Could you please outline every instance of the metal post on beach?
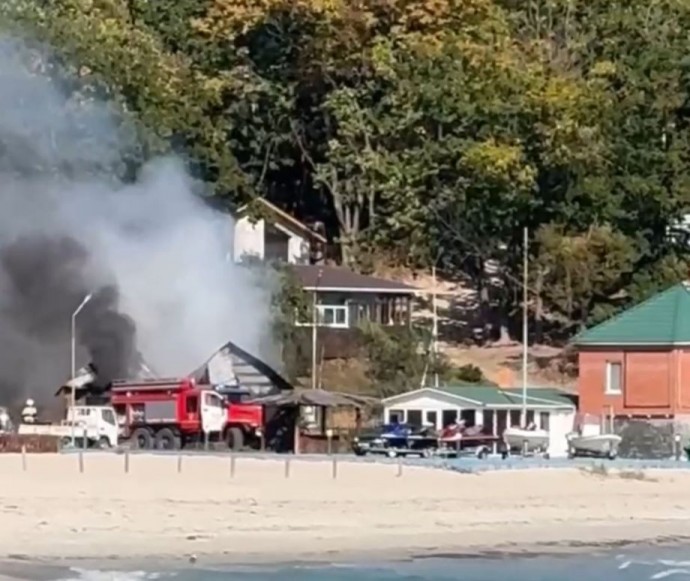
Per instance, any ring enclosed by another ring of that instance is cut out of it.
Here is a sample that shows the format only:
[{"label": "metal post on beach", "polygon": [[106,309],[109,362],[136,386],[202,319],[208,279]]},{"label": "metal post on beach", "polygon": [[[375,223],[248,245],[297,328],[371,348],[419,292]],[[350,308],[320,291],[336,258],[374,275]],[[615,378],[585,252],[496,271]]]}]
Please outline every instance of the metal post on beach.
[{"label": "metal post on beach", "polygon": [[332,455],[332,448],[333,430],[331,429],[327,429],[326,431],[327,443],[327,453],[329,456]]},{"label": "metal post on beach", "polygon": [[72,446],[76,448],[75,419],[75,414],[74,410],[76,406],[76,387],[74,381],[76,374],[76,318],[92,297],[92,293],[88,293],[72,314],[71,319],[70,337],[71,361],[71,380],[72,380],[70,401],[71,419],[71,434]]},{"label": "metal post on beach", "polygon": [[129,451],[127,448],[124,453],[124,471],[125,473],[129,473],[130,463]]},{"label": "metal post on beach", "polygon": [[230,458],[230,477],[233,478],[235,477],[236,463],[236,457],[234,453],[231,453]]},{"label": "metal post on beach", "polygon": [[402,477],[403,471],[403,466],[402,459],[399,459],[398,462],[397,477]]},{"label": "metal post on beach", "polygon": [[290,457],[287,457],[285,461],[284,474],[286,479],[290,477]]},{"label": "metal post on beach", "polygon": [[27,470],[26,451],[26,446],[22,444],[21,449],[22,468],[23,472]]},{"label": "metal post on beach", "polygon": [[182,472],[182,454],[178,454],[177,461],[177,472],[180,473]]},{"label": "metal post on beach", "polygon": [[82,434],[82,446],[79,452],[79,472],[82,473],[84,472],[84,450],[86,450],[88,444],[87,433],[87,428],[84,426]]},{"label": "metal post on beach", "polygon": [[338,465],[337,456],[334,456],[332,462],[332,477],[333,479],[337,479],[338,473]]}]

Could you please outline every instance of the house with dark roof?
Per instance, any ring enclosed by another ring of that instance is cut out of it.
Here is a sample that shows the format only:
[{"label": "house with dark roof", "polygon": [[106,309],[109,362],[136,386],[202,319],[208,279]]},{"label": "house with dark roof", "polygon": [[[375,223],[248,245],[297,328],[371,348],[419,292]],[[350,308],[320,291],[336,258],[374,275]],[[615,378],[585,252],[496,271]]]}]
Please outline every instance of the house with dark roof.
[{"label": "house with dark roof", "polygon": [[[419,290],[404,283],[361,274],[346,268],[323,264],[327,241],[323,233],[313,226],[306,225],[266,200],[258,198],[252,205],[240,208],[235,215],[232,255],[236,262],[254,260],[286,263],[290,265],[300,286],[315,299],[315,319],[297,323],[302,327],[317,327],[317,355],[319,359],[344,358],[355,356],[359,348],[357,338],[360,325],[365,322],[380,324],[393,331],[410,326],[414,296]],[[301,341],[311,349],[312,332]]]},{"label": "house with dark roof", "polygon": [[414,299],[420,290],[404,283],[361,274],[343,267],[312,265],[295,265],[291,268],[302,288],[314,298],[315,306],[316,320],[299,322],[299,326],[308,327],[317,326],[317,352],[320,358],[326,359],[350,357],[356,355],[358,344],[356,338],[361,325],[368,322],[378,324],[392,330],[410,327]]},{"label": "house with dark roof", "polygon": [[[467,427],[483,426],[485,433],[500,436],[508,426],[520,425],[523,405],[522,389],[479,385],[446,385],[437,387],[425,387],[383,399],[384,423],[405,423],[417,426],[433,426],[436,430],[440,430],[459,421],[463,421]],[[572,431],[576,412],[576,406],[571,396],[555,388],[528,388],[525,396],[526,423],[534,422],[538,427],[549,431],[551,441],[549,447],[550,454],[554,456],[567,456],[566,435]]]},{"label": "house with dark roof", "polygon": [[600,324],[579,334],[573,341],[578,350],[579,364],[578,390],[580,412],[594,416],[672,418],[690,413],[690,284],[685,282],[676,285]]}]

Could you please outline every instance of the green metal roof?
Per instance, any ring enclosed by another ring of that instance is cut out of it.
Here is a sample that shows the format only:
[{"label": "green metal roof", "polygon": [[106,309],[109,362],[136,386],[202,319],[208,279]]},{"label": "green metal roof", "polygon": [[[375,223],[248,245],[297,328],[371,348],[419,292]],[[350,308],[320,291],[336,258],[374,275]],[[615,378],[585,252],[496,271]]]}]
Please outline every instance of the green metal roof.
[{"label": "green metal roof", "polygon": [[506,396],[502,394],[498,388],[494,386],[474,385],[470,386],[462,385],[447,385],[430,388],[432,389],[446,393],[450,395],[470,400],[476,401],[484,405],[507,405]]},{"label": "green metal roof", "polygon": [[573,343],[578,346],[613,345],[661,345],[690,344],[690,289],[687,283],[680,283],[670,288],[594,327],[579,334],[573,339]]},{"label": "green metal roof", "polygon": [[[531,388],[527,387],[527,393],[528,403],[532,402],[536,404],[542,401],[547,405],[560,405],[568,407],[576,407],[569,395],[561,389],[548,387],[546,388]],[[509,388],[502,391],[507,394],[509,398],[521,404],[522,398],[522,388]]]},{"label": "green metal roof", "polygon": [[[504,389],[493,386],[476,385],[472,386],[451,386],[428,388],[446,393],[453,396],[477,402],[484,407],[522,405],[522,388],[512,388]],[[564,392],[555,388],[539,388],[527,387],[527,406],[574,407],[573,403]]]}]

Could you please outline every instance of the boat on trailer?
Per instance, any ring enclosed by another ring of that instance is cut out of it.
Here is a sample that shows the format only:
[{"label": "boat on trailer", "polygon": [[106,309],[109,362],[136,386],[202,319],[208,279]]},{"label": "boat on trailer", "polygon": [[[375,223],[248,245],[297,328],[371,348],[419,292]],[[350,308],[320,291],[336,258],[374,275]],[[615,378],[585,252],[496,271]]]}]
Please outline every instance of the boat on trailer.
[{"label": "boat on trailer", "polygon": [[391,458],[411,456],[429,457],[435,454],[438,447],[438,437],[434,430],[427,428],[415,428],[406,424],[386,424],[372,434],[364,434],[354,439],[352,449],[357,456],[376,455],[384,455]]},{"label": "boat on trailer", "polygon": [[567,436],[568,446],[568,458],[583,457],[592,457],[614,459],[618,456],[618,449],[622,440],[621,436],[610,433],[598,433],[584,429],[572,433]]},{"label": "boat on trailer", "polygon": [[445,458],[476,457],[482,459],[488,457],[492,452],[495,446],[501,452],[503,452],[500,437],[488,434],[483,426],[477,426],[467,427],[461,422],[447,426],[442,430],[439,436],[439,444],[437,455]]},{"label": "boat on trailer", "polygon": [[545,430],[530,426],[526,428],[517,426],[513,426],[506,429],[503,434],[503,438],[509,451],[520,454],[548,456],[548,450],[550,439],[549,432]]},{"label": "boat on trailer", "polygon": [[461,423],[448,426],[439,433],[432,427],[414,428],[405,424],[387,424],[372,434],[363,434],[353,440],[353,450],[357,456],[374,455],[385,455],[391,458],[411,456],[451,458],[468,457],[485,458],[490,455],[494,446],[501,447],[500,437],[485,434],[482,426],[466,428]]}]

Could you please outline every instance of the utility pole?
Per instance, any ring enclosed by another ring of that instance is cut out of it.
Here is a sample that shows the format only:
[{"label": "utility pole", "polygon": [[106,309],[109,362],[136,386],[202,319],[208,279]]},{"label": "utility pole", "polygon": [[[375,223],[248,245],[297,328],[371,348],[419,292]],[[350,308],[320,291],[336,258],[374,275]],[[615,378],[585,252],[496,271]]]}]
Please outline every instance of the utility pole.
[{"label": "utility pole", "polygon": [[71,389],[71,438],[73,447],[76,447],[75,422],[75,413],[74,409],[76,405],[76,386],[74,381],[76,374],[76,319],[79,314],[92,298],[92,294],[88,293],[84,298],[77,308],[72,314],[71,319],[70,335],[71,375],[72,384]]},{"label": "utility pole", "polygon": [[436,268],[434,264],[432,268],[433,291],[432,298],[433,326],[432,334],[433,344],[432,350],[433,354],[434,372],[434,387],[439,388],[438,361],[438,323],[437,302],[436,297],[437,287]]},{"label": "utility pole", "polygon": [[522,341],[523,345],[522,356],[522,404],[521,423],[523,428],[526,427],[527,409],[527,393],[528,371],[528,257],[529,247],[528,229],[526,226],[523,231],[523,318]]},{"label": "utility pole", "polygon": [[317,309],[318,305],[317,299],[318,291],[323,271],[319,268],[317,275],[315,286],[312,295],[312,361],[311,370],[312,378],[311,385],[312,389],[317,389],[317,342],[318,336],[317,331],[319,318]]}]

